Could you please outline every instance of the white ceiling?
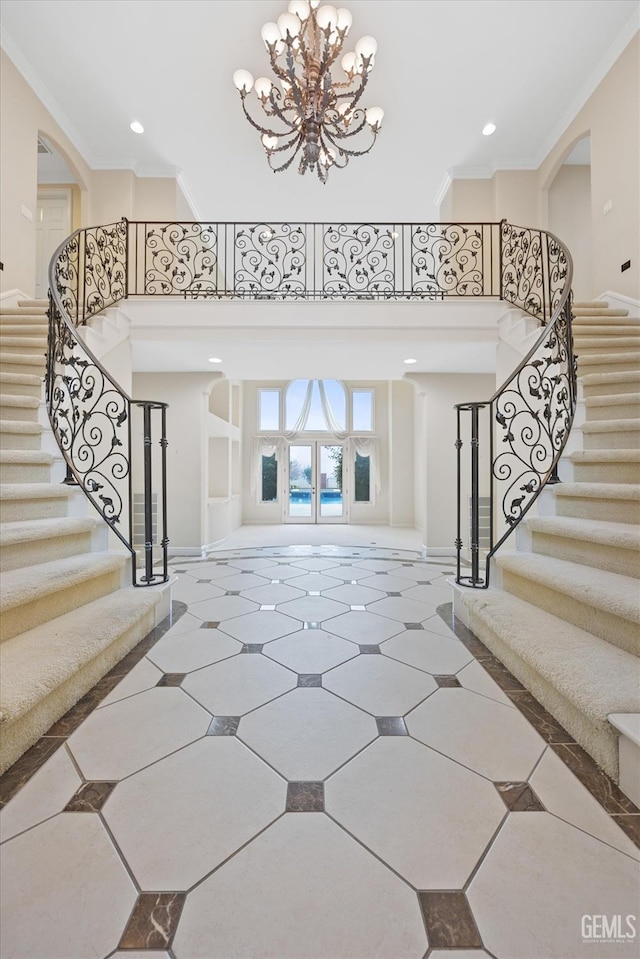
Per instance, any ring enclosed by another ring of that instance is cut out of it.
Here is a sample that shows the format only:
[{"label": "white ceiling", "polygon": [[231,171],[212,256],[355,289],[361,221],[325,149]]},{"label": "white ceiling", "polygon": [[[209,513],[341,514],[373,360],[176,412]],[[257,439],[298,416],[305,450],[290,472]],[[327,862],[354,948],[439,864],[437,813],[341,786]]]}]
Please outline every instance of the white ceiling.
[{"label": "white ceiling", "polygon": [[[497,166],[535,168],[628,40],[639,16],[637,0],[343,0],[353,14],[352,43],[364,33],[376,36],[380,48],[364,105],[380,104],[385,110],[385,123],[374,150],[366,157],[354,159],[345,171],[333,171],[325,187],[309,175],[300,178],[294,169],[275,175],[268,168],[257,135],[243,117],[231,76],[236,67],[247,67],[256,76],[270,72],[259,29],[285,9],[285,0],[89,0],[2,0],[3,45],[92,166],[105,168],[130,166],[145,175],[179,171],[201,217],[222,220],[296,219],[413,220],[438,218],[435,198],[448,172],[489,174]],[[146,134],[137,137],[128,127],[134,117],[144,123]],[[494,137],[483,137],[480,130],[489,119],[498,125]]]}]

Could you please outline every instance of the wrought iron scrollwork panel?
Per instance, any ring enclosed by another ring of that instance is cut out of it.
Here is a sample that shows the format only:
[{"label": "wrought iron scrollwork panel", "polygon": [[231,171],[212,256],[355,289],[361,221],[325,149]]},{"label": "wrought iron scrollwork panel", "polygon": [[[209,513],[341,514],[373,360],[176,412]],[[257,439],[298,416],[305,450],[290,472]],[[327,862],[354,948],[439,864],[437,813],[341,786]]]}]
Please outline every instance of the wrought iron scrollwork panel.
[{"label": "wrought iron scrollwork panel", "polygon": [[83,234],[75,233],[63,248],[55,262],[54,279],[60,302],[71,321],[77,324],[79,319],[80,247]]},{"label": "wrought iron scrollwork panel", "polygon": [[444,294],[462,296],[481,296],[486,291],[483,264],[483,235],[479,225],[430,223],[412,227],[411,238],[412,292],[434,299]]},{"label": "wrought iron scrollwork panel", "polygon": [[52,427],[59,445],[82,488],[104,518],[124,542],[128,544],[127,534],[120,529],[123,511],[128,499],[128,478],[130,471],[129,427],[129,400],[90,357],[54,305],[49,308],[53,314],[50,323],[49,411]]},{"label": "wrought iron scrollwork panel", "polygon": [[172,295],[181,294],[192,298],[216,296],[223,292],[224,281],[219,275],[218,224],[206,223],[174,223],[147,225],[145,236],[145,268],[144,289],[145,295]]},{"label": "wrought iron scrollwork panel", "polygon": [[324,231],[322,255],[323,273],[322,293],[326,296],[343,298],[384,297],[394,296],[402,285],[396,283],[396,269],[395,244],[398,234],[390,228],[371,224],[354,225],[350,224],[328,225]]},{"label": "wrought iron scrollwork panel", "polygon": [[502,251],[501,276],[503,298],[526,311],[543,322],[548,316],[544,277],[544,264],[546,249],[541,231],[517,227],[503,221],[501,229]]},{"label": "wrought iron scrollwork panel", "polygon": [[265,298],[304,298],[308,293],[307,270],[308,257],[307,248],[307,232],[304,224],[281,223],[277,224],[260,223],[249,226],[240,224],[234,229],[233,270],[234,285],[233,292],[236,297]]},{"label": "wrought iron scrollwork panel", "polygon": [[93,316],[127,295],[127,252],[128,226],[125,220],[117,223],[88,229],[84,231],[84,318]]},{"label": "wrought iron scrollwork panel", "polygon": [[493,463],[493,475],[500,483],[502,513],[507,524],[512,527],[518,523],[548,478],[566,442],[574,413],[573,364],[570,339],[569,306],[554,322],[533,354],[499,393],[494,402],[494,415],[497,426],[496,439],[496,453]]}]

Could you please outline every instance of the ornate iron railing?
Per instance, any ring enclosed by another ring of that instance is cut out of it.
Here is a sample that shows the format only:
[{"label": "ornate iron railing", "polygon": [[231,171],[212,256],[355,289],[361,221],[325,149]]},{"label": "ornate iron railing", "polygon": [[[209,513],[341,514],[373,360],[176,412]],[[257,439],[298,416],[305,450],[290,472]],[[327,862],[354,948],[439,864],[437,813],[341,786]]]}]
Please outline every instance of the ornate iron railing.
[{"label": "ornate iron railing", "polygon": [[[76,328],[87,319],[126,296],[127,226],[125,222],[77,231],[58,248],[51,261],[49,275],[49,330],[46,387],[47,408],[52,429],[67,464],[68,478],[72,476],[111,529],[132,554],[132,579],[135,586],[148,586],[167,581],[166,404],[161,402],[132,400],[83,342]],[[144,499],[143,518],[138,537],[134,525],[134,482],[138,482]],[[162,532],[160,541],[154,533],[153,497],[158,497]],[[153,461],[153,415],[160,418],[158,453]],[[138,569],[136,539],[143,545],[144,562]],[[161,550],[161,569],[154,567],[154,544]]]},{"label": "ornate iron railing", "polygon": [[[576,386],[571,334],[571,256],[558,239],[547,233],[503,223],[323,224],[296,223],[132,222],[126,220],[75,232],[55,253],[50,269],[51,301],[47,393],[50,419],[69,468],[97,509],[128,548],[134,553],[132,470],[138,459],[142,462],[144,501],[145,585],[159,578],[153,574],[152,491],[152,413],[161,414],[160,458],[154,470],[160,477],[163,526],[162,546],[166,578],[165,403],[133,402],[86,347],[75,330],[93,316],[123,298],[138,296],[202,298],[345,300],[439,300],[448,297],[500,297],[537,318],[544,328],[536,345],[494,397],[485,402],[458,404],[458,581],[473,586],[488,586],[489,559],[520,521],[554,471],[574,417]],[[471,576],[462,576],[462,503],[467,495],[470,503],[469,542]],[[131,415],[141,408],[143,457],[134,452]],[[463,475],[464,431],[470,430],[470,478]],[[480,547],[486,552],[486,573],[480,576]]]},{"label": "ornate iron railing", "polygon": [[[573,267],[570,253],[556,237],[549,233],[501,223],[501,297],[538,319],[544,328],[535,345],[502,386],[486,401],[456,405],[458,429],[456,444],[458,462],[457,583],[483,589],[489,585],[490,560],[526,514],[547,482],[557,481],[557,464],[568,437],[576,407],[576,373],[571,330],[571,287]],[[468,501],[470,574],[462,573],[463,523]],[[463,469],[464,434],[469,440],[469,472],[466,478]],[[484,568],[481,572],[481,553],[484,553]]]}]

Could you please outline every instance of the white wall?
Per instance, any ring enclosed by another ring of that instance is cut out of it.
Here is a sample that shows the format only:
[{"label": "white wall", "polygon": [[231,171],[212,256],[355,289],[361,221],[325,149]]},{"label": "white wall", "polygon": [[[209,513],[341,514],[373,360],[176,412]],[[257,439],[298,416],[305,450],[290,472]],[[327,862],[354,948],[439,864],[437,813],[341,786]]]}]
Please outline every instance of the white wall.
[{"label": "white wall", "polygon": [[595,295],[605,291],[593,289],[592,236],[591,186],[591,165],[570,165],[564,164],[558,172],[549,190],[549,229],[565,242],[572,254],[574,270],[572,287],[575,300],[590,300]]}]

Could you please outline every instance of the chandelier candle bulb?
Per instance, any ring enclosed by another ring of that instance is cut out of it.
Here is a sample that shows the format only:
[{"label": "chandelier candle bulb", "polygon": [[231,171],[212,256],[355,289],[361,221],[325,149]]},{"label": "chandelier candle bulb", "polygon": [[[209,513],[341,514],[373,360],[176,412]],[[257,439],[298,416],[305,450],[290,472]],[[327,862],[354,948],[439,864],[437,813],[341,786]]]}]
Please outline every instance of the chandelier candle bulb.
[{"label": "chandelier candle bulb", "polygon": [[[297,157],[299,175],[312,170],[324,184],[332,167],[344,168],[352,156],[362,156],[371,150],[381,127],[384,113],[380,107],[367,107],[359,104],[374,65],[377,43],[373,37],[365,36],[358,41],[354,52],[344,53],[343,46],[352,23],[351,13],[347,9],[305,0],[290,0],[287,11],[281,14],[277,21],[264,24],[261,34],[277,84],[267,77],[254,78],[247,70],[237,70],[232,77],[240,95],[242,108],[249,123],[259,132],[269,165],[274,172],[286,171]],[[330,69],[339,62],[344,72],[334,80]],[[262,110],[262,119],[256,118],[249,112],[257,106]],[[247,99],[247,94],[255,88],[256,98]]]}]

